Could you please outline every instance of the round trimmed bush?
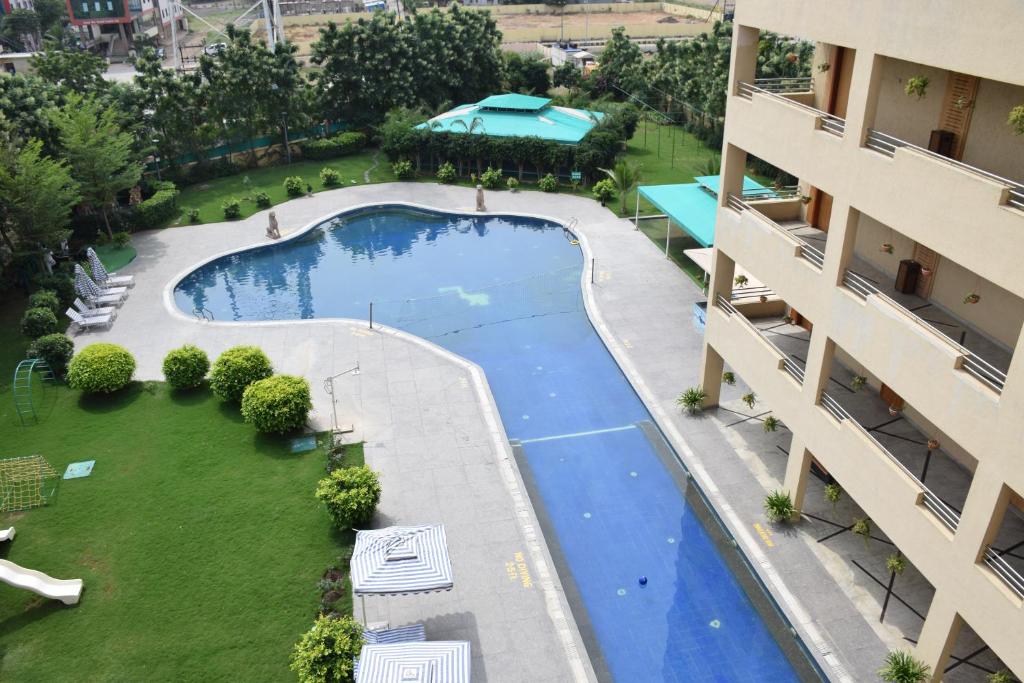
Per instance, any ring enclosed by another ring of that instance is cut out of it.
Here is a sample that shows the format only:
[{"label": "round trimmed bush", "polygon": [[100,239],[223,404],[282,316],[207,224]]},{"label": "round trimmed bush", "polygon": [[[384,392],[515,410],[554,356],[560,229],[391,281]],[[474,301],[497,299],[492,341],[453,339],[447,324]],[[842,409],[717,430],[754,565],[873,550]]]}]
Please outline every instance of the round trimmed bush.
[{"label": "round trimmed bush", "polygon": [[538,188],[544,192],[556,192],[558,188],[558,181],[550,172],[538,181]]},{"label": "round trimmed bush", "polygon": [[130,382],[136,366],[133,356],[123,347],[108,343],[97,343],[87,346],[71,359],[68,367],[67,380],[70,387],[88,393],[110,393],[121,389]]},{"label": "round trimmed bush", "polygon": [[164,359],[162,369],[167,382],[175,389],[190,389],[199,386],[202,382],[210,368],[210,364],[207,354],[201,349],[192,345],[184,345],[183,347],[170,351]]},{"label": "round trimmed bush", "polygon": [[270,377],[274,372],[269,359],[257,346],[236,346],[225,351],[217,359],[213,365],[210,377],[210,384],[213,391],[220,398],[231,401],[240,401],[246,388],[254,382]]},{"label": "round trimmed bush", "polygon": [[29,308],[24,314],[21,321],[21,329],[24,335],[33,339],[46,335],[58,332],[58,322],[54,312],[49,308],[37,307],[35,308]]},{"label": "round trimmed bush", "polygon": [[305,192],[303,179],[299,176],[291,176],[284,179],[283,186],[286,192],[289,197],[301,197]]},{"label": "round trimmed bush", "polygon": [[310,630],[304,634],[295,646],[291,657],[290,668],[296,673],[300,683],[346,683],[354,680],[354,660],[360,653],[363,643],[363,626],[348,615],[337,617],[329,615],[319,615]]},{"label": "round trimmed bush", "polygon": [[454,182],[456,178],[456,170],[453,164],[449,162],[445,162],[437,169],[436,176],[439,182],[448,184]]},{"label": "round trimmed bush", "polygon": [[285,375],[279,375],[251,383],[244,391],[241,403],[241,415],[246,422],[254,425],[259,432],[284,434],[300,428],[305,425],[309,412],[312,407],[309,384],[304,378]]},{"label": "round trimmed bush", "polygon": [[39,358],[43,359],[57,376],[63,376],[66,371],[68,363],[73,356],[74,348],[73,342],[66,334],[55,333],[42,336],[32,342],[27,351],[28,357]]},{"label": "round trimmed bush", "polygon": [[28,308],[46,308],[52,311],[55,316],[59,314],[61,306],[60,301],[55,291],[43,289],[35,292],[29,296],[28,303]]},{"label": "round trimmed bush", "polygon": [[377,474],[366,465],[335,469],[326,477],[319,481],[315,494],[326,506],[338,529],[345,530],[364,525],[370,521],[380,498],[381,488]]}]

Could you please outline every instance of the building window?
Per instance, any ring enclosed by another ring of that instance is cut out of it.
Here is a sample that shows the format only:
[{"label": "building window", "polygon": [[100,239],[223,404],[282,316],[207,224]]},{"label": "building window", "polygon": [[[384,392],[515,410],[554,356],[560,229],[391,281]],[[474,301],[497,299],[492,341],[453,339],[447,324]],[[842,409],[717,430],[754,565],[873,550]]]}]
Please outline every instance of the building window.
[{"label": "building window", "polygon": [[82,10],[83,14],[88,14],[89,11],[87,2],[82,2]]},{"label": "building window", "polygon": [[108,0],[107,3],[107,7],[108,11],[112,11],[113,9],[113,5],[111,0]]},{"label": "building window", "polygon": [[99,1],[97,0],[95,3],[95,9],[97,12],[101,10],[101,5]]}]

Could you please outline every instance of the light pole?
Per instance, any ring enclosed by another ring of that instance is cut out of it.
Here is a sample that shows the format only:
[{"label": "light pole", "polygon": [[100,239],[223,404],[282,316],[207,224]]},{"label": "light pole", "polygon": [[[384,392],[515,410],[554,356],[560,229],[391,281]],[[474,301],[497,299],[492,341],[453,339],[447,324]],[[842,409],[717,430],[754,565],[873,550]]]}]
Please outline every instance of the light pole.
[{"label": "light pole", "polygon": [[[292,162],[288,133],[287,112],[287,106],[283,112],[282,110],[281,117],[283,126],[284,140],[284,144],[286,152],[287,163],[289,166]],[[279,87],[276,83],[271,85],[271,90],[275,93],[279,92]]]},{"label": "light pole", "polygon": [[356,375],[360,374],[360,365],[357,360],[355,366],[332,376],[325,378],[323,384],[325,392],[331,397],[333,422],[332,423],[332,434],[339,432],[337,417],[335,395],[334,380],[348,374]]}]

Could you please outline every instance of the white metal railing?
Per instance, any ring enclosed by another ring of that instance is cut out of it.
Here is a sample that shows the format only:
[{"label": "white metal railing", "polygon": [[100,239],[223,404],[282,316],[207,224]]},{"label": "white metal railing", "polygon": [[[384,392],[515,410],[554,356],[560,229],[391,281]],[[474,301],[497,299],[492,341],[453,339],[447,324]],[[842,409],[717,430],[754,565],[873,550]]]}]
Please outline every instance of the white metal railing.
[{"label": "white metal railing", "polygon": [[742,199],[750,201],[781,199],[792,199],[801,196],[800,190],[798,185],[788,185],[788,186],[745,189],[741,192]]},{"label": "white metal railing", "polygon": [[774,296],[775,294],[772,290],[764,286],[754,286],[733,289],[731,293],[731,301],[741,301],[742,300]]},{"label": "white metal railing", "polygon": [[998,183],[1008,187],[1009,193],[1007,204],[1024,211],[1024,184],[997,175],[908,142],[873,129],[869,129],[865,146],[887,156],[894,156],[896,149],[903,147],[909,148],[944,163],[949,164],[959,169]]},{"label": "white metal railing", "polygon": [[991,546],[987,546],[983,558],[985,563],[1020,599],[1024,599],[1024,577],[1015,569],[996,551]]},{"label": "white metal railing", "polygon": [[[842,137],[845,131],[845,120],[839,117],[783,96],[784,93],[811,92],[810,78],[806,78],[806,87],[788,84],[790,81],[803,83],[803,79],[757,79],[754,84],[743,82],[737,84],[737,95],[745,99],[752,99],[754,94],[762,94],[774,98],[812,114],[821,120],[821,130]],[[795,89],[785,89],[791,87]]]},{"label": "white metal railing", "polygon": [[805,374],[803,369],[794,361],[787,357],[783,361],[783,367],[784,371],[796,380],[799,384],[803,384]]},{"label": "white metal railing", "polygon": [[842,422],[845,420],[850,419],[849,413],[834,399],[825,392],[823,390],[820,395],[820,403],[837,421]]},{"label": "white metal railing", "polygon": [[823,269],[824,259],[824,252],[817,248],[802,240],[801,239],[800,256],[814,265],[819,269]]},{"label": "white metal railing", "polygon": [[727,300],[720,293],[716,295],[716,304],[724,310],[730,316],[738,313],[737,309]]},{"label": "white metal railing", "polygon": [[951,531],[955,532],[958,526],[959,520],[959,514],[929,490],[925,489],[922,501],[925,507],[930,511]]},{"label": "white metal railing", "polygon": [[921,326],[942,343],[950,347],[962,357],[961,369],[999,393],[1003,390],[1006,380],[1006,373],[978,356],[969,349],[957,343],[929,322],[879,290],[875,284],[860,274],[848,269],[844,272],[843,283],[846,287],[862,298],[874,295],[882,299],[902,313],[914,323]]},{"label": "white metal railing", "polygon": [[744,202],[741,198],[736,196],[735,194],[729,193],[727,196],[727,206],[735,211],[742,212],[750,209],[749,205]]},{"label": "white metal railing", "polygon": [[785,93],[808,92],[812,92],[812,77],[806,77],[755,78],[754,86],[765,91],[775,93]]},{"label": "white metal railing", "polygon": [[775,230],[783,235],[796,240],[800,246],[799,256],[816,266],[819,270],[823,269],[824,259],[824,252],[810,244],[806,241],[786,230],[773,219],[769,217],[750,204],[742,201],[731,194],[726,199],[730,207],[738,211],[749,211],[755,214]]}]

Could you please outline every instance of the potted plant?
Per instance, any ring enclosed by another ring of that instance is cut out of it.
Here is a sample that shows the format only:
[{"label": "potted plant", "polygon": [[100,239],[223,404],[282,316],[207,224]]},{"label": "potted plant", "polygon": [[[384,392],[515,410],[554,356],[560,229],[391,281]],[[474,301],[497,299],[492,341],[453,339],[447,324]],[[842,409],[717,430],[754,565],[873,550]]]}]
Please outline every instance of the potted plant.
[{"label": "potted plant", "polygon": [[773,491],[766,496],[764,503],[764,507],[766,515],[771,522],[786,522],[791,520],[797,515],[797,511],[788,492],[778,491]]},{"label": "potted plant", "polygon": [[1006,668],[992,673],[987,676],[987,683],[1015,683],[1016,679]]},{"label": "potted plant", "polygon": [[852,379],[851,383],[851,387],[854,392],[858,392],[865,386],[867,382],[867,378],[865,376],[855,375]]},{"label": "potted plant", "polygon": [[759,299],[760,303],[766,303],[768,299],[768,297],[767,296],[762,294],[762,295],[759,296]]},{"label": "potted plant", "polygon": [[812,199],[812,197],[808,195],[800,195],[800,200],[803,205],[806,205],[810,203]]},{"label": "potted plant", "polygon": [[894,405],[889,405],[888,408],[889,415],[895,417],[899,415],[900,411],[901,410]]},{"label": "potted plant", "polygon": [[766,433],[775,432],[781,424],[781,421],[777,418],[771,415],[767,416],[763,423],[763,428]]},{"label": "potted plant", "polygon": [[940,442],[934,438],[930,438],[927,442],[927,448],[930,452],[940,448]]},{"label": "potted plant", "polygon": [[734,287],[742,287],[746,285],[749,281],[747,277],[743,274],[739,274],[734,277]]},{"label": "potted plant", "polygon": [[707,397],[706,392],[700,387],[691,387],[684,391],[676,400],[677,404],[683,407],[688,413],[692,415],[702,410],[704,402]]},{"label": "potted plant", "polygon": [[922,266],[920,270],[920,274],[924,277],[931,277],[934,271],[931,267]]},{"label": "potted plant", "polygon": [[1024,105],[1019,105],[1011,109],[1007,122],[1011,127],[1016,135],[1024,135]]},{"label": "potted plant", "polygon": [[972,292],[966,295],[963,300],[963,304],[977,304],[980,300],[980,295]]},{"label": "potted plant", "polygon": [[905,93],[910,96],[916,96],[918,100],[925,97],[927,89],[930,83],[928,76],[913,76],[908,79],[905,88]]},{"label": "potted plant", "polygon": [[753,392],[751,392],[746,394],[741,397],[741,401],[748,406],[749,409],[753,409],[756,402],[756,394]]},{"label": "potted plant", "polygon": [[880,247],[880,251],[884,253],[890,254],[894,254],[894,248],[893,244],[889,243],[882,243]]},{"label": "potted plant", "polygon": [[826,500],[832,504],[833,512],[835,512],[837,504],[841,498],[842,494],[842,490],[841,486],[835,483],[825,485],[824,491]]},{"label": "potted plant", "polygon": [[735,378],[734,373],[730,371],[723,372],[722,380],[724,384],[731,386],[735,384]]},{"label": "potted plant", "polygon": [[865,546],[867,549],[871,538],[871,530],[872,530],[870,518],[856,518],[851,530],[854,534],[861,536],[864,540]]},{"label": "potted plant", "polygon": [[818,73],[824,73],[828,71],[832,66],[827,62],[821,62],[817,67]]},{"label": "potted plant", "polygon": [[900,650],[888,652],[884,662],[884,666],[877,672],[880,678],[889,683],[923,683],[931,678],[930,667],[916,659],[910,653]]}]

